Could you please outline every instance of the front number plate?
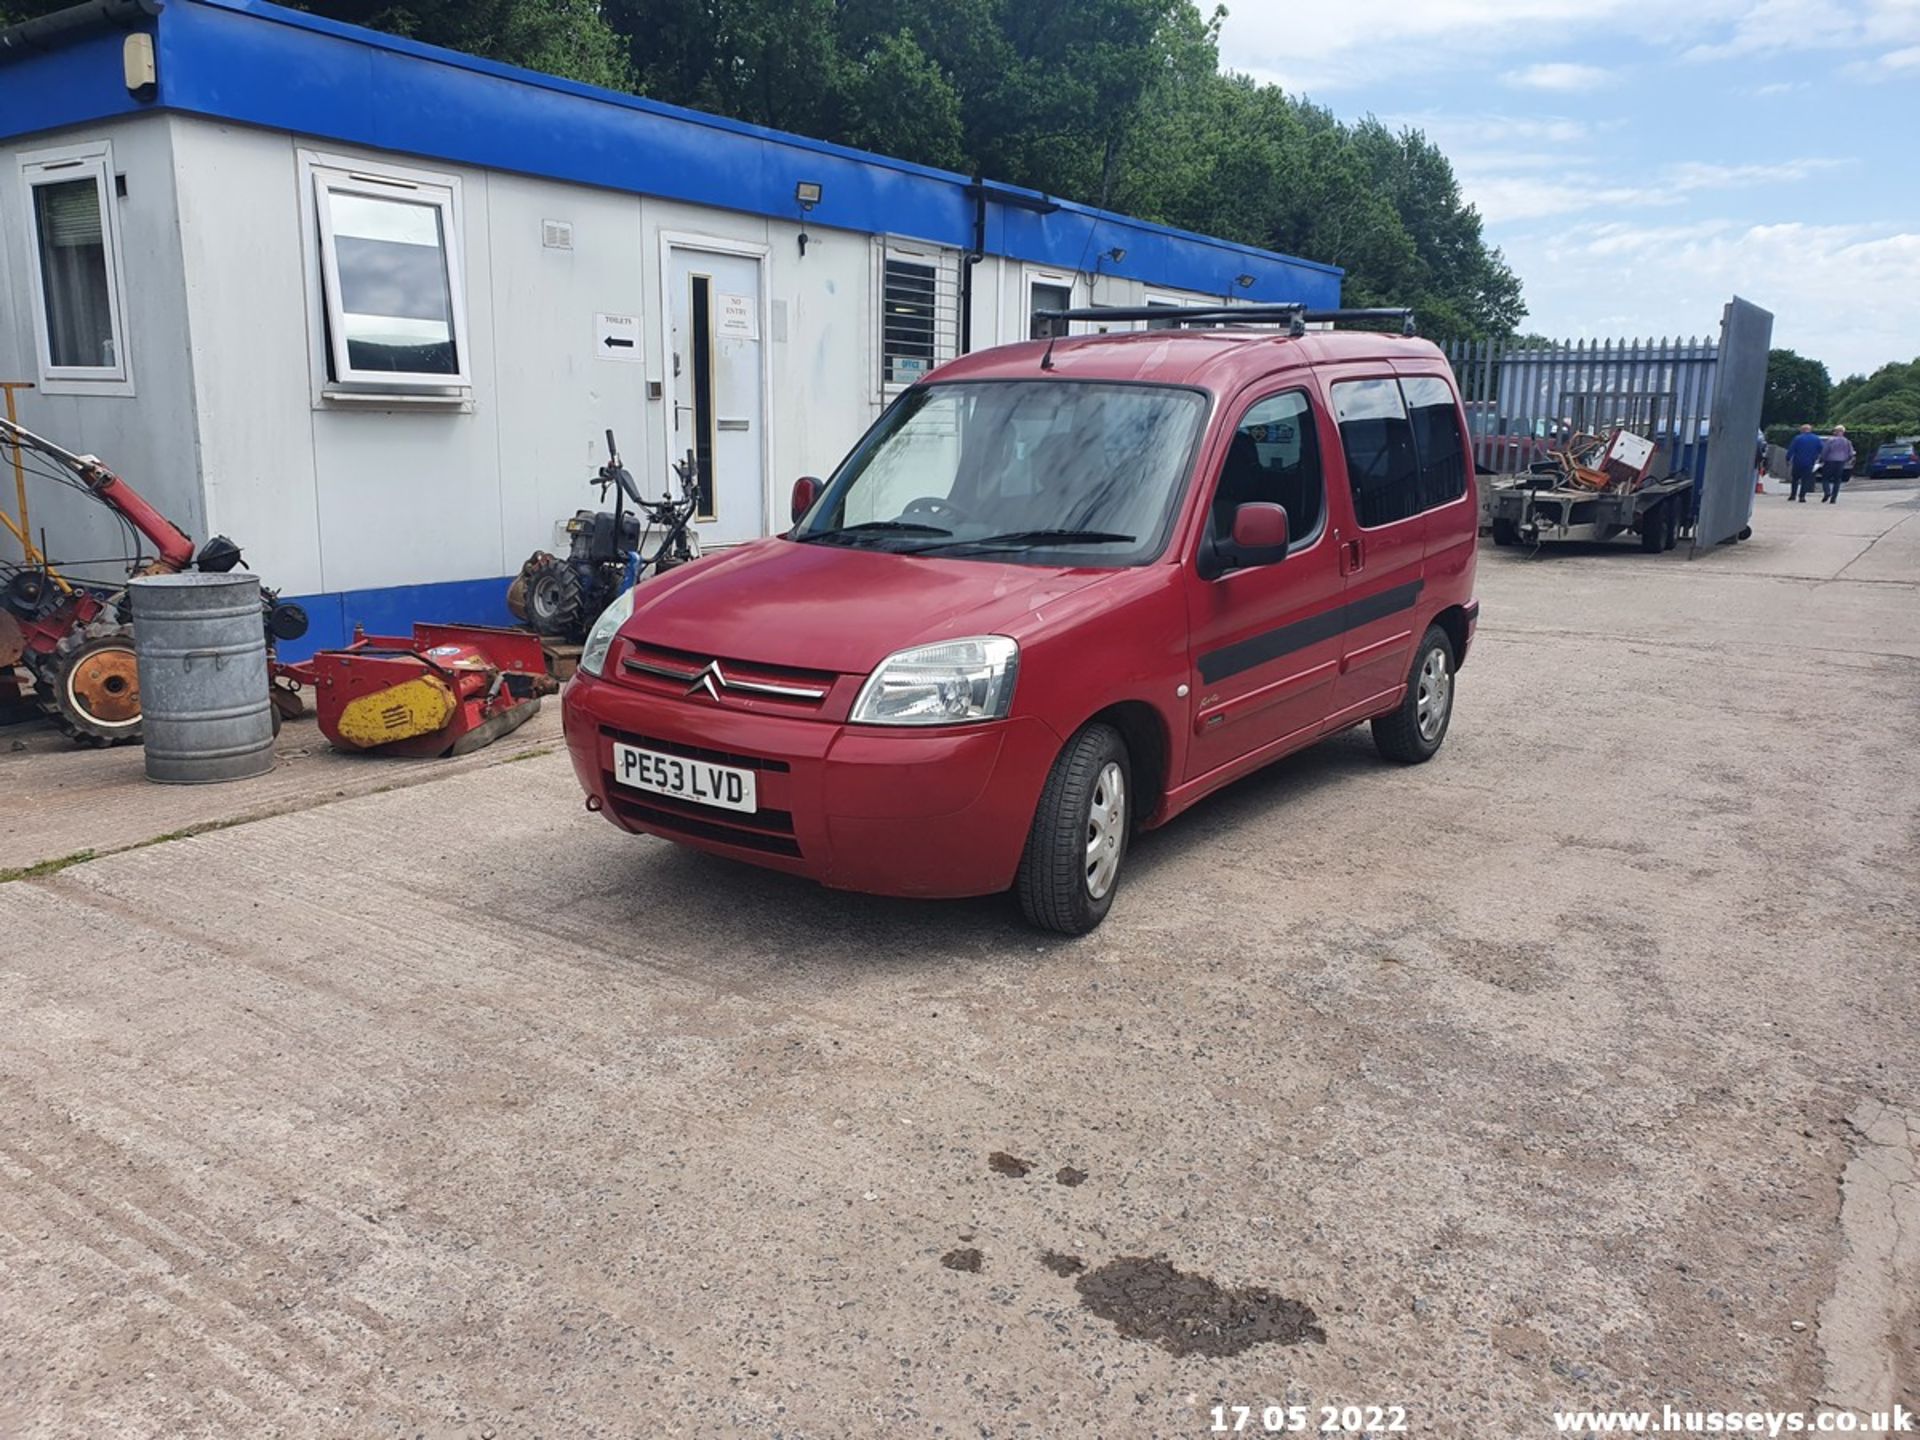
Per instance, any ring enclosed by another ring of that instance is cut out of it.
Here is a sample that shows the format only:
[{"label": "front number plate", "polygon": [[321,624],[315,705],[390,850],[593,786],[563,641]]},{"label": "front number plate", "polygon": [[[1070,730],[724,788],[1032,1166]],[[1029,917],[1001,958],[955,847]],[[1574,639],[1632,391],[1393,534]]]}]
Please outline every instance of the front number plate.
[{"label": "front number plate", "polygon": [[758,810],[754,771],[656,752],[618,742],[613,742],[613,775],[618,784],[717,808],[749,813]]}]

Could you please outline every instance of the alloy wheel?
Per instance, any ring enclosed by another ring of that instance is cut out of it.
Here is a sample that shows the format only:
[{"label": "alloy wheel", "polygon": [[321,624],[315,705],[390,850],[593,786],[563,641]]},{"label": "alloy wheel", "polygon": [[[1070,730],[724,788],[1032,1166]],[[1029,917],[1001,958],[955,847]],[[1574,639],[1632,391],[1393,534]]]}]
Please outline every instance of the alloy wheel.
[{"label": "alloy wheel", "polygon": [[1429,651],[1419,672],[1416,702],[1416,721],[1422,739],[1430,743],[1436,740],[1444,726],[1450,704],[1452,681],[1447,655],[1443,649],[1436,647]]},{"label": "alloy wheel", "polygon": [[1118,762],[1110,761],[1101,770],[1092,791],[1085,858],[1088,893],[1096,901],[1104,897],[1112,886],[1120,862],[1127,818],[1124,774]]}]

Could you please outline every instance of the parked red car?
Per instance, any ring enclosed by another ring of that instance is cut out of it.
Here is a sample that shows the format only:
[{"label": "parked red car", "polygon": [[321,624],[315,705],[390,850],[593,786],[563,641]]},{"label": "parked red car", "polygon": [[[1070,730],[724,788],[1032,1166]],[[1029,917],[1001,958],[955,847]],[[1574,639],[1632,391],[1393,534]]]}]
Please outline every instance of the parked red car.
[{"label": "parked red car", "polygon": [[901,896],[968,896],[1014,889],[1034,924],[1075,935],[1096,926],[1111,906],[1133,832],[1163,824],[1216,789],[1320,738],[1369,720],[1380,752],[1401,763],[1429,760],[1446,737],[1457,672],[1474,636],[1477,503],[1462,411],[1446,359],[1427,341],[1359,331],[1158,331],[1017,344],[967,356],[938,368],[889,407],[828,482],[797,484],[795,528],[645,581],[600,618],[564,696],[565,736],[588,804],[618,825],[848,889]]}]

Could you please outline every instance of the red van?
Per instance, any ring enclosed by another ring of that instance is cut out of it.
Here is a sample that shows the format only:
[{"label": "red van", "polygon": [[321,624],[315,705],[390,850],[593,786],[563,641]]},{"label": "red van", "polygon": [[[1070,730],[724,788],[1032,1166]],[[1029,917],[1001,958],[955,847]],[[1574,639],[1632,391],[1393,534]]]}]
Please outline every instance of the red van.
[{"label": "red van", "polygon": [[956,897],[1015,890],[1030,921],[1072,935],[1093,929],[1111,906],[1134,830],[1160,826],[1216,789],[1316,740],[1368,720],[1382,755],[1407,764],[1431,759],[1446,737],[1458,671],[1475,632],[1476,495],[1462,409],[1448,363],[1431,343],[1397,334],[1300,328],[1164,330],[1019,343],[967,356],[936,369],[892,404],[828,481],[796,484],[794,528],[643,582],[602,616],[563,695],[565,735],[588,804],[617,825],[847,889],[899,896]]}]

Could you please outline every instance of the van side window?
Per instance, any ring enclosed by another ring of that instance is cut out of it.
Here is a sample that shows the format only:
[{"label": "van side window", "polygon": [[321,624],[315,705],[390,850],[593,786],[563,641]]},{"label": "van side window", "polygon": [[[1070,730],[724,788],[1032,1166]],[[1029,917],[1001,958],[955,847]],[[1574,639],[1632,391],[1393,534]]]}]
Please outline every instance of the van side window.
[{"label": "van side window", "polygon": [[1412,428],[1397,381],[1390,379],[1368,379],[1334,383],[1332,394],[1358,522],[1364,527],[1377,527],[1407,518],[1420,510],[1419,473]]},{"label": "van side window", "polygon": [[1466,474],[1464,449],[1453,392],[1444,380],[1436,377],[1406,377],[1400,382],[1412,425],[1420,463],[1419,508],[1428,509],[1456,500],[1466,493]]},{"label": "van side window", "polygon": [[1324,487],[1313,414],[1305,392],[1293,391],[1258,401],[1244,416],[1230,445],[1212,507],[1214,534],[1223,539],[1231,534],[1234,510],[1243,503],[1270,502],[1281,504],[1288,514],[1291,543],[1296,547],[1310,541],[1320,530],[1324,509]]}]

